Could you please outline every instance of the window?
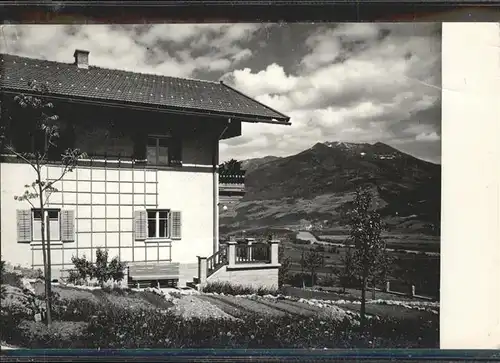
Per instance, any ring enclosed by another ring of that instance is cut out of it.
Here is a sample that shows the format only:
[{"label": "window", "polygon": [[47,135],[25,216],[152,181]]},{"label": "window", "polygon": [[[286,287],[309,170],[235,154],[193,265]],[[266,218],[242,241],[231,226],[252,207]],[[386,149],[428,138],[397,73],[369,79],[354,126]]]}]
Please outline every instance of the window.
[{"label": "window", "polygon": [[[49,225],[45,227],[45,240],[47,240],[48,231],[47,227],[50,229],[50,241],[60,241],[60,210],[54,209],[49,209],[45,211],[45,221],[48,215],[49,221]],[[33,241],[42,241],[42,236],[41,231],[42,215],[41,210],[37,209],[32,210],[33,226],[32,232],[33,234]]]},{"label": "window", "polygon": [[158,165],[169,165],[169,143],[167,138],[163,137],[148,137],[147,146],[147,157],[148,163]]},{"label": "window", "polygon": [[146,146],[146,157],[148,164],[157,165],[179,165],[181,162],[181,152],[180,141],[174,138],[170,137],[148,136]]},{"label": "window", "polygon": [[170,212],[169,210],[147,210],[147,222],[148,238],[169,238],[170,236],[169,222]]},{"label": "window", "polygon": [[[144,241],[148,239],[165,238],[175,240],[180,240],[182,237],[181,211],[161,210],[153,209],[155,210],[136,210],[134,213],[134,237],[136,241]],[[19,239],[22,240],[23,235],[21,230]]]}]

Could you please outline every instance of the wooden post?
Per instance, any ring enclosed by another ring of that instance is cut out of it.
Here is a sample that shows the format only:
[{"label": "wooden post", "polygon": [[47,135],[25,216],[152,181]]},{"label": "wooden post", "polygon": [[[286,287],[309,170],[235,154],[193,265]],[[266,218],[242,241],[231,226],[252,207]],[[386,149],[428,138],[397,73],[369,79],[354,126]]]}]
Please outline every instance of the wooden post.
[{"label": "wooden post", "polygon": [[270,244],[271,264],[275,265],[279,264],[278,252],[279,248],[279,243],[280,241],[276,239],[274,239],[270,241]]},{"label": "wooden post", "polygon": [[237,243],[234,239],[234,237],[232,237],[232,239],[227,243],[228,247],[228,266],[234,266],[236,263],[236,247]]},{"label": "wooden post", "polygon": [[207,259],[208,258],[204,257],[197,256],[198,260],[198,272],[199,284],[205,284],[207,280]]},{"label": "wooden post", "polygon": [[247,243],[248,249],[247,247],[248,255],[247,257],[249,262],[253,261],[253,254],[252,241],[248,241]]}]

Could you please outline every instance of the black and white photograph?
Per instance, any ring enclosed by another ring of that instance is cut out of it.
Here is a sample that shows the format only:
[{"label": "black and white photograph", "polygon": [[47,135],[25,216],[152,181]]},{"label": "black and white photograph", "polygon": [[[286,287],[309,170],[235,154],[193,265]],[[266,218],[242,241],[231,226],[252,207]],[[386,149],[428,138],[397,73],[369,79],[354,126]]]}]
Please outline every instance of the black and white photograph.
[{"label": "black and white photograph", "polygon": [[1,126],[0,131],[1,349],[51,348],[278,349],[439,348],[440,327],[442,23],[415,23],[362,23],[86,24],[5,24],[0,27]]}]

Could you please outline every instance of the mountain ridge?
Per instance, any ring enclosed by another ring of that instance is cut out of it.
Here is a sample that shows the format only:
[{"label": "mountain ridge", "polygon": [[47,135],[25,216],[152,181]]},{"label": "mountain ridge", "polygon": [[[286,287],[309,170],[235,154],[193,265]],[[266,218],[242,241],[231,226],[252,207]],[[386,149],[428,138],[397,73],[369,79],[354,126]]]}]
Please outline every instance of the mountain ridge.
[{"label": "mountain ridge", "polygon": [[296,154],[284,157],[267,156],[242,161],[242,166],[246,171],[246,196],[221,215],[221,230],[232,230],[266,226],[271,227],[310,224],[341,228],[343,212],[348,208],[353,197],[355,189],[360,186],[370,188],[374,196],[374,201],[386,221],[390,222],[394,228],[417,233],[434,234],[439,231],[441,165],[421,160],[384,143],[378,142],[374,144],[335,142],[319,142],[311,147]]}]

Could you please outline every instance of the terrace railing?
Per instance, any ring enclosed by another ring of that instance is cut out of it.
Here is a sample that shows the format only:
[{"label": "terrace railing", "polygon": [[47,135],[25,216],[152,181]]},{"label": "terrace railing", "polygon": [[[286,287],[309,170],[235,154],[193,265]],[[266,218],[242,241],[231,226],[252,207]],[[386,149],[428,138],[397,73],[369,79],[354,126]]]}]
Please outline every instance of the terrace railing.
[{"label": "terrace railing", "polygon": [[267,242],[248,242],[244,244],[238,244],[233,236],[229,242],[219,245],[219,250],[210,257],[198,257],[198,275],[195,279],[196,283],[204,284],[209,276],[212,275],[222,267],[241,269],[249,268],[254,268],[265,267],[270,265],[279,266],[278,255],[278,248],[279,240],[273,239]]},{"label": "terrace railing", "polygon": [[244,263],[271,263],[271,255],[270,244],[266,243],[249,243],[247,244],[239,244],[235,246],[236,253],[235,264]]}]

